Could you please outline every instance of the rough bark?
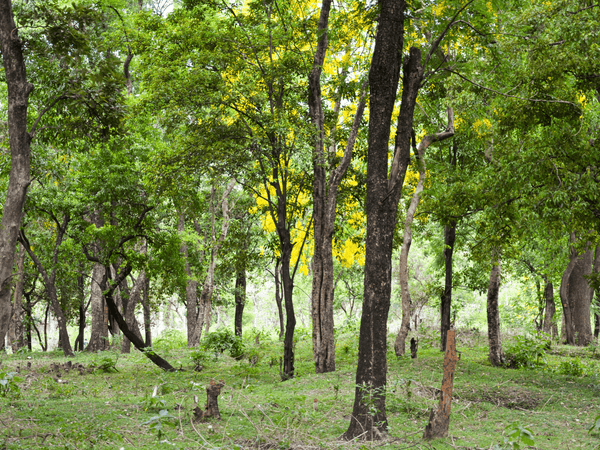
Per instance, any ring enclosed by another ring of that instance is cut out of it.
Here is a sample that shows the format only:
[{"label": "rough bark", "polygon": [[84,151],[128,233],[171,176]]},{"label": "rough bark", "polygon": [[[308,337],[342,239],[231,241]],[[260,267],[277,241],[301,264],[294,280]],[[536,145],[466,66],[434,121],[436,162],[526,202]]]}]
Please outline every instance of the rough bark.
[{"label": "rough bark", "polygon": [[82,274],[78,278],[79,309],[78,334],[74,346],[75,351],[84,351],[84,335],[86,324],[86,311],[87,309],[85,300],[84,283],[84,278]]},{"label": "rough bark", "polygon": [[[590,247],[588,242],[582,253],[578,253],[574,247],[571,248],[570,257],[570,261],[562,277],[560,292],[565,322],[564,328],[567,344],[572,345],[586,346],[592,341],[591,318],[590,311],[593,292],[585,277],[589,275],[592,271],[594,254]],[[577,238],[573,232],[570,240],[574,243]]]},{"label": "rough bark", "polygon": [[212,379],[206,389],[207,393],[207,399],[206,408],[203,410],[196,406],[193,410],[194,416],[196,421],[202,421],[208,419],[208,418],[221,419],[220,413],[218,405],[218,397],[222,388],[225,384],[222,380],[217,383]]},{"label": "rough bark", "polygon": [[10,0],[0,0],[0,49],[2,54],[4,73],[8,91],[8,128],[11,159],[9,181],[0,224],[0,335],[3,339],[8,329],[11,315],[11,287],[15,250],[23,214],[23,208],[30,179],[30,148],[31,136],[27,129],[27,115],[29,95],[33,89],[33,85],[27,81],[26,69],[22,49],[22,43],[19,37],[19,30],[16,26],[13,17],[12,5]]},{"label": "rough bark", "polygon": [[499,298],[499,294],[501,279],[501,259],[498,253],[492,259],[492,264],[487,296],[487,312],[488,330],[489,352],[488,360],[495,366],[501,366],[504,361],[504,356],[502,346],[500,331]]},{"label": "rough bark", "polygon": [[246,270],[243,268],[236,271],[235,294],[235,303],[236,307],[235,312],[234,327],[235,335],[242,337],[242,324],[243,314],[246,298]]},{"label": "rough bark", "polygon": [[545,287],[544,286],[545,309],[544,318],[542,330],[544,333],[551,334],[555,336],[557,332],[554,317],[555,312],[554,289],[552,281],[548,279],[546,275],[543,276]]},{"label": "rough bark", "polygon": [[150,280],[148,277],[144,277],[144,282],[142,300],[143,314],[144,322],[144,326],[145,344],[148,348],[152,346],[151,316],[151,312],[149,295],[150,289]]},{"label": "rough bark", "polygon": [[[141,340],[143,339],[141,333],[137,320],[135,316],[135,311],[137,304],[141,302],[141,298],[144,287],[145,287],[146,279],[145,271],[142,270],[135,281],[130,291],[128,299],[123,304],[123,316],[125,321],[132,332]],[[125,334],[123,337],[121,351],[123,353],[130,353],[131,347],[131,342]]]},{"label": "rough bark", "polygon": [[401,291],[402,305],[402,319],[401,326],[396,338],[394,347],[397,358],[405,354],[405,341],[410,329],[410,322],[412,310],[412,303],[409,290],[408,277],[408,256],[412,241],[412,225],[417,208],[420,201],[420,197],[423,190],[427,172],[425,161],[425,154],[427,149],[431,143],[448,139],[454,135],[454,117],[452,108],[448,108],[448,129],[444,132],[425,136],[419,144],[417,151],[417,161],[419,173],[419,179],[406,214],[400,258],[399,269],[399,279]]},{"label": "rough bark", "polygon": [[99,263],[94,263],[92,272],[90,288],[90,298],[92,319],[92,323],[90,339],[85,350],[89,352],[93,352],[102,351],[108,349],[108,336],[107,317],[105,317],[105,303],[100,284],[105,275],[105,269],[103,265]]},{"label": "rough bark", "polygon": [[445,341],[447,345],[445,353],[442,386],[439,405],[437,409],[431,410],[429,423],[426,428],[424,434],[424,439],[432,439],[445,438],[448,434],[451,410],[451,405],[453,386],[453,382],[456,364],[459,359],[457,355],[455,343],[455,330],[448,330]]},{"label": "rough bark", "polygon": [[381,0],[375,46],[369,75],[370,97],[370,110],[367,167],[367,196],[366,200],[367,226],[363,307],[361,319],[354,405],[348,430],[343,434],[346,439],[360,438],[370,440],[379,438],[387,429],[387,419],[385,405],[385,395],[387,368],[387,324],[391,292],[391,263],[393,232],[395,228],[399,197],[410,155],[410,144],[414,108],[422,76],[421,55],[419,50],[412,48],[404,72],[402,102],[398,123],[394,158],[390,176],[388,180],[388,146],[390,131],[390,123],[395,102],[402,60],[405,1]]},{"label": "rough bark", "polygon": [[277,256],[274,276],[275,288],[275,299],[278,311],[279,325],[279,339],[283,340],[285,332],[285,325],[283,307],[283,299],[281,295],[281,259]]},{"label": "rough bark", "polygon": [[441,335],[441,351],[445,351],[447,334],[450,329],[451,323],[451,307],[452,299],[453,277],[453,252],[456,239],[456,221],[452,221],[444,227],[444,239],[445,247],[443,252],[445,264],[445,282],[444,291],[441,297],[440,312],[441,322],[440,327]]}]

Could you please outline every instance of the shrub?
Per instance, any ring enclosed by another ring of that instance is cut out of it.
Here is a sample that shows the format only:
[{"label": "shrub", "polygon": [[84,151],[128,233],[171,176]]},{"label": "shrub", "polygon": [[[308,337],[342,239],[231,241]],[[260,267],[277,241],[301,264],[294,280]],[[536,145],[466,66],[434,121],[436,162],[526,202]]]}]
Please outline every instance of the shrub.
[{"label": "shrub", "polygon": [[556,370],[556,372],[563,375],[578,376],[582,376],[584,373],[584,368],[578,356],[572,360],[562,361]]},{"label": "shrub", "polygon": [[187,337],[186,333],[180,330],[170,329],[165,329],[153,342],[153,347],[158,351],[162,351],[178,349],[187,348]]},{"label": "shrub", "polygon": [[17,372],[0,371],[0,396],[5,397],[11,395],[15,397],[19,397],[21,391],[18,383],[24,380],[20,377],[19,377]]},{"label": "shrub", "polygon": [[236,359],[241,359],[245,353],[245,344],[241,337],[235,335],[231,330],[224,328],[208,334],[203,340],[203,347],[211,351],[215,352],[216,355],[223,353],[228,350],[231,356]]},{"label": "shrub", "polygon": [[507,350],[505,355],[506,359],[505,365],[510,368],[534,368],[546,365],[546,352],[550,347],[550,337],[543,333],[541,333],[533,338],[522,336],[518,336],[514,338],[514,342]]}]

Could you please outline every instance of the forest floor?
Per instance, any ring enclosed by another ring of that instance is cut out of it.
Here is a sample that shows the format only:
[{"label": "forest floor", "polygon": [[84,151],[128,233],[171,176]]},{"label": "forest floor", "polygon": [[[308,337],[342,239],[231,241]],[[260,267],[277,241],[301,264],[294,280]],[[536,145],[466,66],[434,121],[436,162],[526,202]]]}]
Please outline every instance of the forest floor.
[{"label": "forest floor", "polygon": [[[174,333],[155,342],[154,349],[183,371],[164,373],[138,352],[124,355],[109,351],[96,354],[80,353],[70,360],[72,365],[68,372],[63,364],[68,361],[59,352],[0,355],[0,449],[34,448],[97,449],[389,449],[479,449],[506,448],[507,427],[513,424],[529,428],[534,436],[535,446],[521,448],[550,449],[600,449],[600,434],[587,432],[600,413],[600,350],[597,346],[587,349],[554,345],[548,353],[546,365],[530,370],[495,368],[488,363],[484,334],[457,330],[457,348],[462,354],[456,370],[449,436],[445,439],[427,442],[421,438],[432,407],[437,406],[436,393],[441,386],[443,357],[433,332],[420,335],[418,359],[396,358],[392,351],[388,352],[388,383],[387,410],[390,432],[383,440],[372,442],[347,442],[339,439],[348,426],[353,403],[358,333],[347,333],[337,337],[337,372],[319,375],[314,374],[310,334],[299,331],[296,352],[297,378],[282,383],[279,372],[279,357],[282,353],[280,341],[263,336],[247,340],[248,357],[236,360],[226,355],[209,358],[200,372],[193,370],[192,353]],[[219,400],[221,420],[193,421],[193,411],[196,396],[202,409],[206,401],[206,387],[212,379],[225,381]]]}]

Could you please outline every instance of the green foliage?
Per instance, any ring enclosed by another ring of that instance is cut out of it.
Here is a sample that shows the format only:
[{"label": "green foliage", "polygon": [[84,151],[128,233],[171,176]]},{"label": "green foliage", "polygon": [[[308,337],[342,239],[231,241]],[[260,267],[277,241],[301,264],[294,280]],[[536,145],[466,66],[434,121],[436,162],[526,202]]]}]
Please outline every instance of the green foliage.
[{"label": "green foliage", "polygon": [[238,359],[242,358],[245,352],[246,348],[245,344],[241,337],[237,336],[229,329],[222,328],[205,336],[202,345],[208,350],[213,351],[217,355],[228,351],[233,358]]},{"label": "green foliage", "polygon": [[533,338],[522,336],[515,336],[513,345],[509,346],[505,354],[506,358],[506,366],[512,368],[528,368],[532,369],[538,367],[543,366],[547,364],[546,353],[550,346],[550,337],[543,332]]},{"label": "green foliage", "polygon": [[164,435],[163,427],[166,426],[174,428],[176,427],[176,423],[174,421],[175,417],[168,412],[169,411],[164,409],[160,410],[158,415],[152,417],[145,422],[140,425],[147,425],[149,428],[157,433],[157,439],[160,440]]},{"label": "green foliage", "polygon": [[209,359],[210,355],[206,348],[201,346],[194,349],[190,354],[190,358],[194,365],[194,370],[199,371],[206,363]]},{"label": "green foliage", "polygon": [[153,340],[153,347],[159,351],[163,351],[187,348],[187,337],[184,331],[172,329],[168,329],[163,331],[160,336]]},{"label": "green foliage", "polygon": [[113,357],[112,355],[104,353],[95,356],[94,360],[91,362],[90,367],[94,368],[94,371],[99,371],[107,373],[114,372],[118,372],[116,365],[118,361],[118,353]]},{"label": "green foliage", "polygon": [[556,372],[563,375],[575,376],[576,377],[583,376],[584,372],[584,367],[581,362],[579,357],[575,357],[574,359],[570,359],[565,361],[562,361],[556,369]]},{"label": "green foliage", "polygon": [[504,442],[503,446],[496,446],[493,448],[499,450],[503,449],[518,450],[522,448],[521,445],[530,446],[535,446],[534,436],[531,430],[517,422],[505,427],[504,436]]},{"label": "green foliage", "polygon": [[588,430],[588,434],[596,433],[600,433],[600,415],[597,415],[594,420],[592,424]]},{"label": "green foliage", "polygon": [[15,397],[19,397],[21,393],[21,390],[18,384],[19,382],[23,381],[23,378],[18,376],[18,372],[0,371],[0,396],[3,397],[11,396]]}]

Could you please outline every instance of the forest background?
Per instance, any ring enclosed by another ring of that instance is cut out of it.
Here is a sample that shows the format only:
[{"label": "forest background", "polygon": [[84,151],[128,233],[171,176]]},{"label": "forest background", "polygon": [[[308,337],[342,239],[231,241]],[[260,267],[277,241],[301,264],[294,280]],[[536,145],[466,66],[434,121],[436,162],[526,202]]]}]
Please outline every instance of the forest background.
[{"label": "forest background", "polygon": [[[598,146],[600,84],[599,5],[586,1],[528,1],[234,2],[187,0],[178,3],[110,0],[70,2],[2,1],[0,31],[3,58],[1,186],[6,191],[0,237],[0,332],[14,352],[37,346],[48,351],[49,317],[57,322],[59,346],[65,354],[108,349],[110,336],[121,335],[123,353],[133,345],[165,371],[174,368],[152,348],[152,324],[161,310],[166,328],[185,325],[187,344],[196,348],[212,328],[228,327],[239,337],[248,325],[278,334],[282,342],[281,379],[294,378],[297,335],[311,337],[316,373],[335,371],[335,329],[355,325],[360,334],[354,413],[347,438],[371,428],[384,430],[387,331],[398,332],[393,346],[398,357],[423,325],[440,328],[439,347],[446,349],[446,331],[453,326],[488,330],[490,363],[506,365],[500,329],[523,333],[544,332],[571,345],[590,346],[600,331],[597,290],[600,285]],[[366,393],[374,398],[375,413],[366,410]]]}]

